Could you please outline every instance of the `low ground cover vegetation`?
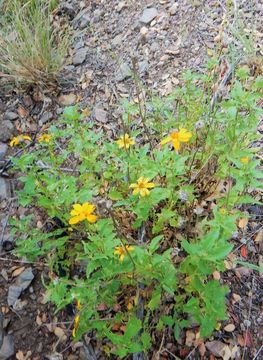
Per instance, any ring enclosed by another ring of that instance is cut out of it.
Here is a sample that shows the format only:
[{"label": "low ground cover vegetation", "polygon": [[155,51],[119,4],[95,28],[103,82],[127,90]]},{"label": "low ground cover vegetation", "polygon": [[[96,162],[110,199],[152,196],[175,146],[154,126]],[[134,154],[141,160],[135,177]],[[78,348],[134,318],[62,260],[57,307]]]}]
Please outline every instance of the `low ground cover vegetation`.
[{"label": "low ground cover vegetation", "polygon": [[[231,240],[237,228],[237,221],[244,216],[241,204],[257,204],[255,193],[262,190],[262,173],[258,169],[260,162],[256,155],[257,127],[261,110],[259,104],[263,83],[262,77],[253,78],[248,67],[239,66],[229,74],[225,74],[217,61],[210,61],[203,75],[186,71],[180,87],[164,99],[154,95],[149,101],[139,97],[124,102],[121,130],[114,141],[109,139],[88,119],[86,112],[76,106],[66,108],[60,119],[45,133],[33,139],[26,134],[11,140],[10,146],[26,147],[31,141],[31,150],[12,160],[21,177],[22,188],[18,193],[20,204],[28,209],[32,214],[20,219],[13,219],[13,232],[17,239],[16,255],[31,260],[42,259],[49,267],[49,281],[45,280],[46,300],[55,303],[59,311],[70,304],[76,309],[71,335],[77,339],[86,333],[94,333],[106,354],[115,354],[121,357],[140,352],[148,352],[165,331],[173,338],[179,338],[181,329],[193,326],[200,332],[200,338],[208,337],[227,318],[225,300],[230,289],[221,282],[219,274],[224,271],[233,247]],[[52,221],[52,227],[37,223],[34,211],[41,211],[45,218]]]}]

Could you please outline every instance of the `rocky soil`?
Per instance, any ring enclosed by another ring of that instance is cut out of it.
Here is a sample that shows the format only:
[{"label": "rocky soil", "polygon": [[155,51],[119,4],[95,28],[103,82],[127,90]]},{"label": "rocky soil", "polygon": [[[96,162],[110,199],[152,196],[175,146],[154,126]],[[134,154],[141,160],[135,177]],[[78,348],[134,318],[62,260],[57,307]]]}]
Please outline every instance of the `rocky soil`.
[{"label": "rocky soil", "polygon": [[[119,126],[121,111],[121,99],[135,97],[135,86],[132,74],[135,68],[145,88],[161,95],[168,95],[180,81],[180,74],[187,68],[202,71],[209,56],[219,49],[219,39],[227,2],[215,0],[182,0],[178,1],[160,0],[96,0],[71,1],[62,0],[58,10],[52,16],[57,27],[66,21],[70,23],[74,37],[61,77],[61,86],[56,94],[29,89],[23,92],[13,86],[10,90],[0,78],[0,306],[0,359],[38,360],[43,359],[57,360],[92,359],[87,354],[87,345],[81,342],[73,343],[71,337],[73,314],[70,308],[56,315],[51,304],[45,304],[42,279],[48,271],[40,264],[33,264],[17,260],[9,253],[15,246],[8,221],[15,214],[24,215],[26,210],[17,205],[15,191],[17,182],[8,160],[10,155],[19,155],[19,151],[8,146],[11,137],[21,132],[32,135],[46,128],[55,121],[65,106],[79,103],[96,123],[109,137],[115,136]],[[263,356],[261,339],[263,319],[262,314],[262,276],[253,270],[242,267],[230,268],[221,279],[230,285],[231,291],[228,297],[229,320],[203,346],[199,346],[194,332],[189,328],[179,343],[165,342],[156,359],[248,359],[259,359]],[[263,211],[258,205],[246,209],[251,220],[240,232],[235,241],[235,253],[240,257],[240,250],[245,243],[248,249],[245,260],[262,265],[263,233],[262,219]],[[234,1],[237,7],[233,17],[233,24],[237,11],[243,19],[247,29],[254,29],[255,41],[259,51],[263,40],[263,4],[258,0]],[[223,34],[222,58],[227,55],[227,47],[238,42],[230,32],[222,30]],[[104,359],[101,349],[95,349],[97,359]],[[156,355],[158,349],[152,349]]]}]

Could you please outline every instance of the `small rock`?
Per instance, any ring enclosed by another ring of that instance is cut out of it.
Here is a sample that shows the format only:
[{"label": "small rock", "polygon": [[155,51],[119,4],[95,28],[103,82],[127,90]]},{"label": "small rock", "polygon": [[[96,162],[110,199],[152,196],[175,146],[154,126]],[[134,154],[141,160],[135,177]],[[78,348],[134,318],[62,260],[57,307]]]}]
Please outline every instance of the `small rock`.
[{"label": "small rock", "polygon": [[119,2],[116,8],[117,12],[120,12],[126,7],[128,6],[126,4],[125,1],[119,1]]},{"label": "small rock", "polygon": [[8,274],[6,270],[4,269],[2,269],[0,274],[1,274],[2,277],[7,281],[8,281]]},{"label": "small rock", "polygon": [[98,23],[100,21],[103,14],[103,12],[98,9],[96,9],[93,14],[93,21],[94,23]]},{"label": "small rock", "polygon": [[50,112],[45,112],[41,117],[40,121],[40,125],[41,125],[45,124],[53,119],[53,114]]},{"label": "small rock", "polygon": [[140,29],[140,33],[145,36],[148,32],[148,28],[144,26]]},{"label": "small rock", "polygon": [[120,34],[116,36],[112,41],[112,46],[115,47],[121,44],[122,40],[122,35]]},{"label": "small rock", "polygon": [[23,301],[19,299],[17,299],[13,305],[13,309],[16,311],[20,311],[24,309],[28,303],[28,301],[26,300]]},{"label": "small rock", "polygon": [[8,147],[5,143],[0,143],[0,160],[4,159],[5,156],[7,151]]},{"label": "small rock", "polygon": [[142,61],[138,63],[139,71],[141,74],[142,74],[148,71],[149,64],[147,60],[143,61]]},{"label": "small rock", "polygon": [[147,25],[151,23],[155,18],[158,14],[158,12],[156,8],[147,8],[145,9],[144,9],[143,13],[139,20],[142,23]]},{"label": "small rock", "polygon": [[176,2],[175,4],[173,4],[169,10],[169,14],[172,16],[174,16],[175,15],[177,11],[178,5]]},{"label": "small rock", "polygon": [[31,283],[34,278],[34,275],[32,271],[32,267],[25,269],[17,278],[15,283],[16,285],[21,287],[23,291],[24,290],[28,288],[28,287]]},{"label": "small rock", "polygon": [[105,110],[99,108],[95,108],[95,117],[97,121],[104,123],[107,121],[107,115],[106,111],[103,111]]},{"label": "small rock", "polygon": [[119,68],[117,72],[116,77],[117,81],[120,82],[130,77],[131,77],[132,72],[128,64],[126,63],[122,63]]},{"label": "small rock", "polygon": [[12,285],[9,287],[7,299],[8,306],[13,306],[17,300],[20,296],[22,292],[22,288],[20,286]]},{"label": "small rock", "polygon": [[59,96],[58,100],[60,105],[69,106],[74,105],[77,99],[76,95],[73,93],[69,93],[71,94],[67,94]]},{"label": "small rock", "polygon": [[10,111],[8,112],[6,112],[5,117],[7,120],[11,120],[11,121],[15,120],[19,117],[17,113]]},{"label": "small rock", "polygon": [[7,142],[13,136],[15,131],[15,127],[14,126],[10,120],[5,120],[1,121],[1,128],[0,137],[0,141],[5,142]]},{"label": "small rock", "polygon": [[85,60],[87,55],[88,49],[86,48],[82,48],[78,50],[75,54],[72,60],[73,65],[77,66],[78,65],[82,64]]},{"label": "small rock", "polygon": [[235,329],[235,325],[230,323],[231,324],[226,325],[224,328],[225,331],[228,332],[233,332]]},{"label": "small rock", "polygon": [[159,50],[160,48],[159,44],[157,42],[153,42],[150,47],[150,50],[153,52],[155,52]]},{"label": "small rock", "polygon": [[88,14],[84,14],[81,19],[79,24],[79,28],[82,30],[83,29],[90,25],[90,18]]},{"label": "small rock", "polygon": [[2,346],[0,350],[0,360],[6,360],[11,358],[15,353],[13,336],[11,335],[6,335],[4,338]]},{"label": "small rock", "polygon": [[251,321],[247,319],[246,318],[243,322],[245,326],[246,328],[247,326],[247,328],[251,326]]},{"label": "small rock", "polygon": [[9,196],[9,187],[7,182],[5,178],[0,177],[0,200],[7,199]]}]

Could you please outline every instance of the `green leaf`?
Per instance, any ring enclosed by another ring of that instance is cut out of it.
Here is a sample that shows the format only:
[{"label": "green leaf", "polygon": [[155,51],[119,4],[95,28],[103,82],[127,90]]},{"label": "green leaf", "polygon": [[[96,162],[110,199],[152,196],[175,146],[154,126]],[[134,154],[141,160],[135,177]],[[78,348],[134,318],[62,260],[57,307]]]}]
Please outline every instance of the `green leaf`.
[{"label": "green leaf", "polygon": [[246,262],[237,260],[237,261],[234,263],[239,264],[243,266],[257,271],[263,273],[263,267],[261,266],[260,266]]},{"label": "green leaf", "polygon": [[163,239],[163,235],[159,235],[155,237],[151,240],[151,242],[149,246],[149,250],[152,254],[153,253],[159,248],[159,244],[162,239]]},{"label": "green leaf", "polygon": [[159,305],[161,300],[161,289],[159,288],[157,289],[155,289],[152,295],[152,297],[149,303],[148,304],[149,309],[152,311],[158,308]]}]

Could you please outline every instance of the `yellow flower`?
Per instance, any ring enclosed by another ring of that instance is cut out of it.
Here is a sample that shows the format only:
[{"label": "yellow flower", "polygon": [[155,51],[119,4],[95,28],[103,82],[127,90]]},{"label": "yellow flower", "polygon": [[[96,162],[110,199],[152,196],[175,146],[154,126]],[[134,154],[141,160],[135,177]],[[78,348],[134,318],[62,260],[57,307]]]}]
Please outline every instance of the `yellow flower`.
[{"label": "yellow flower", "polygon": [[119,146],[119,148],[124,148],[125,150],[129,149],[130,146],[135,144],[135,142],[133,138],[130,138],[128,134],[126,132],[126,134],[116,141],[116,142]]},{"label": "yellow flower", "polygon": [[178,151],[180,150],[181,145],[182,141],[184,143],[189,142],[190,138],[192,137],[192,133],[187,131],[185,128],[182,128],[178,131],[174,131],[167,137],[163,140],[161,141],[161,145],[163,145],[172,142],[174,149]]},{"label": "yellow flower", "polygon": [[73,209],[70,213],[72,216],[73,217],[69,219],[69,225],[76,224],[86,219],[88,222],[92,223],[96,222],[97,218],[98,217],[92,213],[94,212],[95,208],[96,207],[88,202],[87,202],[82,205],[80,204],[75,204],[73,205]]},{"label": "yellow flower", "polygon": [[78,327],[80,320],[80,316],[78,315],[76,315],[74,319],[74,326],[72,332],[72,336],[75,337],[76,335],[76,331]]},{"label": "yellow flower", "polygon": [[[114,255],[115,253],[115,255],[119,255],[119,260],[122,262],[127,254],[127,251],[133,251],[134,249],[134,247],[133,246],[125,245],[125,248],[123,246],[119,246],[115,247]],[[126,248],[126,250],[124,249]]]},{"label": "yellow flower", "polygon": [[148,178],[140,177],[137,181],[137,183],[134,183],[130,185],[130,188],[134,189],[133,191],[133,195],[135,195],[139,194],[143,197],[149,195],[151,191],[147,190],[155,187],[155,185],[153,182],[149,182],[149,180]]},{"label": "yellow flower", "polygon": [[77,310],[80,310],[81,306],[80,300],[77,300],[77,302],[76,306]]},{"label": "yellow flower", "polygon": [[31,141],[32,140],[30,136],[26,135],[20,135],[16,137],[14,137],[12,138],[9,144],[11,147],[16,146],[22,141],[25,140]]},{"label": "yellow flower", "polygon": [[227,210],[224,208],[220,208],[219,211],[221,215],[226,215],[227,214]]},{"label": "yellow flower", "polygon": [[133,308],[133,304],[129,302],[127,306],[128,311],[131,311]]},{"label": "yellow flower", "polygon": [[48,134],[44,134],[42,135],[38,138],[39,143],[40,142],[44,142],[48,143],[51,139],[51,136]]},{"label": "yellow flower", "polygon": [[245,156],[247,157],[241,157],[240,160],[243,164],[248,164],[249,160],[250,160],[249,157]]}]

